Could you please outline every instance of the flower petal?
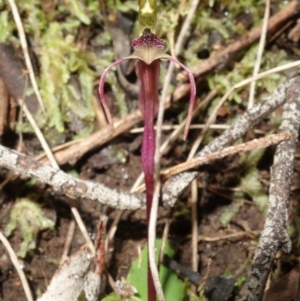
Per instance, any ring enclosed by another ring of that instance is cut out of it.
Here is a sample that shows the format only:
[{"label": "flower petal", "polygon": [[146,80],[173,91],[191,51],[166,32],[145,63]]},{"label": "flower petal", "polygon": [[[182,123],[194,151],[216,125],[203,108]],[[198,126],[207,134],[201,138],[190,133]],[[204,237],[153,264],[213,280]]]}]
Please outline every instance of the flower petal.
[{"label": "flower petal", "polygon": [[134,58],[135,57],[127,56],[129,57],[121,58],[119,59],[114,62],[104,70],[99,81],[99,94],[102,105],[109,124],[112,132],[114,130],[112,118],[108,107],[104,91],[105,79],[106,75],[111,68],[121,63],[130,59]]},{"label": "flower petal", "polygon": [[155,48],[139,48],[134,51],[131,56],[131,58],[133,58],[138,59],[143,61],[147,64],[149,65],[154,61],[164,56],[164,51],[165,50],[154,47]]},{"label": "flower petal", "polygon": [[148,30],[146,29],[140,37],[132,41],[132,46],[134,49],[134,51],[131,57],[144,61],[146,64],[150,65],[154,60],[159,59],[163,54],[164,56],[164,50],[165,46],[164,41]]},{"label": "flower petal", "polygon": [[152,125],[154,119],[157,114],[159,101],[159,97],[158,93],[159,87],[160,62],[156,60],[149,65],[143,61],[139,60],[136,63],[136,73],[138,78],[140,82],[140,89],[139,98],[138,102],[139,108],[143,115],[145,124],[151,123]]},{"label": "flower petal", "polygon": [[[160,62],[156,60],[148,64],[142,60],[138,60],[136,63],[136,73],[140,83],[140,90],[138,104],[140,110],[144,117],[144,127],[141,156],[143,169],[145,177],[146,193],[147,223],[149,226],[150,215],[152,204],[154,189],[154,167],[155,145],[155,140],[154,119],[157,114],[159,99],[158,91],[160,68]],[[156,301],[156,296],[152,274],[150,268],[148,268],[148,301]]]},{"label": "flower petal", "polygon": [[190,126],[191,123],[193,110],[195,101],[196,93],[196,86],[193,74],[192,73],[187,67],[175,58],[169,55],[165,54],[164,54],[160,56],[160,59],[166,59],[181,66],[187,73],[189,78],[190,84],[190,100],[189,107],[186,124],[184,132],[184,138],[182,139],[186,140]]}]

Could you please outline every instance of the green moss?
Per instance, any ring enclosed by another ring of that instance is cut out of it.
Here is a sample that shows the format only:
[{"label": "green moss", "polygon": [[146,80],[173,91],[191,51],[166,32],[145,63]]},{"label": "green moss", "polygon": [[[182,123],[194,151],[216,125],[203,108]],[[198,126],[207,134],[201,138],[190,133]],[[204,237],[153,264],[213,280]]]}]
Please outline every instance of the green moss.
[{"label": "green moss", "polygon": [[7,11],[3,11],[1,12],[0,13],[0,25],[1,23],[0,30],[0,43],[7,43],[12,41],[12,33],[14,29],[14,27],[12,23],[9,19],[9,15]]},{"label": "green moss", "polygon": [[54,222],[46,217],[44,215],[39,205],[27,198],[22,198],[17,201],[13,207],[10,215],[10,219],[5,229],[5,235],[9,236],[18,226],[21,232],[22,242],[20,248],[17,255],[24,258],[28,252],[35,249],[36,245],[36,241],[37,235],[40,231],[48,229],[54,229]]},{"label": "green moss", "polygon": [[112,0],[106,0],[106,2],[105,3],[108,11],[115,12],[119,11],[124,13],[133,12],[131,11],[138,12],[138,6],[136,1],[130,1]]},{"label": "green moss", "polygon": [[[33,41],[32,48],[38,55],[40,70],[38,77],[38,82],[41,93],[47,109],[47,119],[37,117],[40,127],[55,127],[59,132],[63,132],[66,124],[69,120],[66,113],[70,111],[83,121],[89,124],[93,123],[95,115],[92,103],[92,99],[94,83],[103,67],[99,71],[99,66],[106,65],[106,61],[99,63],[99,58],[95,55],[93,51],[84,50],[81,45],[76,39],[84,35],[85,25],[90,25],[92,21],[99,22],[101,18],[99,3],[94,1],[89,1],[73,0],[66,4],[58,4],[55,10],[45,13],[46,9],[40,1],[36,0],[21,1],[19,0],[17,4],[28,40]],[[13,35],[13,31],[15,31],[15,25],[8,5],[3,5],[4,11],[0,12],[0,20],[1,24],[0,39],[3,42],[11,42]],[[89,126],[89,130],[88,135],[93,129]],[[59,22],[56,21],[59,16]],[[107,41],[107,35],[105,35]]]},{"label": "green moss", "polygon": [[[92,121],[94,117],[94,111],[92,107],[92,98],[93,80],[95,75],[89,68],[82,52],[76,45],[74,41],[74,36],[70,34],[65,36],[63,34],[63,30],[72,31],[73,26],[78,26],[77,22],[72,23],[66,25],[56,22],[52,22],[49,27],[45,32],[43,36],[39,51],[41,64],[41,69],[40,84],[42,88],[42,95],[49,113],[49,122],[48,126],[55,126],[60,133],[64,130],[64,124],[67,120],[65,112],[69,110],[83,120]],[[70,84],[71,74],[79,74],[79,81],[82,91],[75,90],[74,86]]]}]

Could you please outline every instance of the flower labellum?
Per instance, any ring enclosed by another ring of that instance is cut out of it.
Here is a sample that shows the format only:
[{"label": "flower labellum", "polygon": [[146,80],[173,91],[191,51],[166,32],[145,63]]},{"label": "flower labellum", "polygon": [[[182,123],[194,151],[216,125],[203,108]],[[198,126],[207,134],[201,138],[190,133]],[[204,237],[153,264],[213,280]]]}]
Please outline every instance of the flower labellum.
[{"label": "flower labellum", "polygon": [[[159,98],[158,92],[159,87],[160,64],[159,59],[166,59],[180,65],[188,74],[190,82],[190,102],[187,120],[184,133],[184,140],[186,139],[191,122],[196,92],[196,88],[194,78],[189,69],[173,57],[164,53],[165,43],[148,29],[145,29],[142,35],[138,38],[132,41],[132,45],[134,52],[130,56],[119,59],[105,69],[100,79],[99,86],[99,94],[106,115],[112,131],[113,129],[113,122],[107,104],[105,97],[104,88],[105,78],[107,73],[112,67],[130,59],[136,59],[136,72],[140,85],[140,90],[138,102],[138,106],[144,118],[144,128],[141,153],[143,170],[145,177],[146,192],[147,224],[149,224],[150,214],[154,190],[154,167],[155,141],[154,120],[158,112]],[[148,301],[155,301],[155,290],[151,273],[148,267]]]},{"label": "flower labellum", "polygon": [[[162,39],[158,38],[157,36],[146,29],[140,38],[133,40],[132,45],[134,52],[129,56],[119,59],[114,62],[104,70],[100,79],[99,86],[99,93],[102,104],[107,118],[112,131],[113,129],[113,124],[112,120],[107,104],[105,96],[104,91],[105,78],[108,71],[113,67],[125,61],[132,59],[137,59],[138,61],[142,61],[148,65],[157,60],[164,59],[171,61],[181,66],[187,73],[189,78],[190,84],[190,103],[189,107],[187,120],[184,133],[184,140],[186,140],[192,117],[192,113],[196,94],[196,87],[193,75],[192,74],[189,69],[175,58],[169,55],[164,53],[165,44]],[[155,91],[151,88],[152,93],[158,93],[158,91]]]}]

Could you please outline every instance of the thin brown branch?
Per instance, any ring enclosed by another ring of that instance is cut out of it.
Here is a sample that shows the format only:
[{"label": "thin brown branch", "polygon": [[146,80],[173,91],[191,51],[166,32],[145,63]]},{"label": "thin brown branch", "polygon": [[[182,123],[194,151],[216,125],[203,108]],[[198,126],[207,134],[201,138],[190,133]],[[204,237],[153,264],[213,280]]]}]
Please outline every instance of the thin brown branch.
[{"label": "thin brown branch", "polygon": [[[262,30],[258,47],[256,59],[255,64],[252,75],[253,76],[258,75],[261,64],[263,54],[266,42],[267,32],[268,28],[268,24],[270,12],[270,0],[265,0],[265,9],[263,22],[262,26]],[[248,105],[247,108],[249,109],[253,107],[254,103],[254,99],[256,83],[257,82],[253,81],[250,86],[248,101]]]},{"label": "thin brown branch", "polygon": [[215,160],[224,158],[224,157],[242,152],[250,151],[255,149],[267,147],[271,145],[277,144],[282,141],[288,140],[290,138],[290,134],[287,132],[283,132],[275,134],[263,138],[257,139],[244,143],[229,147],[219,151],[206,155],[202,157],[198,157],[177,165],[161,173],[162,178],[165,179],[188,170],[193,169],[200,166],[208,163]]},{"label": "thin brown branch", "polygon": [[67,235],[66,235],[64,247],[62,255],[60,262],[62,264],[68,257],[68,256],[71,246],[75,232],[76,226],[76,224],[74,220],[71,220],[69,224]]},{"label": "thin brown branch", "polygon": [[106,231],[106,226],[108,218],[105,214],[101,214],[99,218],[99,221],[97,225],[97,237],[95,242],[96,254],[96,268],[95,272],[101,277],[104,273],[105,269],[106,255],[107,250],[105,249]]},{"label": "thin brown branch", "polygon": [[8,253],[13,264],[18,273],[24,290],[26,297],[27,301],[33,301],[33,299],[29,285],[26,277],[24,272],[20,266],[20,264],[16,254],[10,244],[6,237],[5,237],[1,231],[0,232],[0,240],[3,244]]},{"label": "thin brown branch", "polygon": [[244,237],[251,237],[251,238],[259,236],[261,232],[260,230],[256,230],[254,231],[242,231],[226,235],[213,237],[208,237],[204,235],[202,235],[198,236],[198,241],[215,242],[217,241],[238,238],[240,239]]},{"label": "thin brown branch", "polygon": [[[75,162],[79,159],[86,153],[91,150],[109,141],[120,134],[125,132],[132,128],[136,124],[142,120],[142,116],[139,110],[135,110],[123,119],[118,120],[114,122],[114,130],[112,133],[109,126],[103,128],[85,139],[79,141],[78,143],[74,144],[67,148],[59,151],[54,154],[57,162],[60,165],[70,162]],[[40,162],[48,164],[48,158],[40,159]]]},{"label": "thin brown branch", "polygon": [[0,105],[0,137],[2,136],[5,131],[7,127],[8,112],[9,104],[9,95],[6,87],[1,77],[0,78],[0,96],[1,100]]},{"label": "thin brown branch", "polygon": [[43,112],[45,112],[45,109],[43,101],[39,90],[38,87],[30,57],[25,33],[23,25],[20,16],[17,6],[14,0],[8,0],[9,4],[10,5],[17,28],[23,52],[26,65],[27,68],[29,72],[29,76],[36,95]]},{"label": "thin brown branch", "polygon": [[[260,38],[262,30],[262,26],[259,26],[248,33],[247,35],[232,43],[218,54],[203,61],[198,65],[192,68],[191,69],[192,73],[197,77],[201,76],[218,68],[218,70],[223,69],[233,56],[242,50],[248,47]],[[274,15],[269,19],[268,28],[268,33],[272,33],[281,25],[285,23],[290,19],[298,15],[300,11],[300,5],[299,0],[294,0],[289,3],[280,11]],[[183,72],[178,75],[181,79],[187,79],[186,75]]]}]

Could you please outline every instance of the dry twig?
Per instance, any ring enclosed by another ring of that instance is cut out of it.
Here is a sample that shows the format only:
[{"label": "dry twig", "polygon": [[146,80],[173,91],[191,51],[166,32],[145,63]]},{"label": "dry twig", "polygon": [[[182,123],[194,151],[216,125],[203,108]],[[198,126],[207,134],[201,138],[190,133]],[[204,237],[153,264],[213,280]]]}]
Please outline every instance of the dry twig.
[{"label": "dry twig", "polygon": [[[230,58],[232,57],[242,50],[248,47],[260,38],[262,30],[262,25],[250,31],[245,37],[243,37],[231,44],[214,56],[202,61],[200,64],[192,68],[191,70],[194,76],[199,77],[209,72],[213,72],[217,68],[219,70],[225,67]],[[299,14],[300,8],[298,0],[293,0],[288,3],[283,9],[274,15],[269,19],[267,32],[270,33],[274,32],[278,27]],[[183,72],[178,75],[181,79],[187,79],[186,75]]]},{"label": "dry twig", "polygon": [[246,236],[252,237],[252,236],[256,237],[260,235],[261,233],[261,231],[257,230],[253,231],[242,231],[226,235],[213,237],[209,237],[202,235],[198,236],[198,241],[214,242],[222,240],[226,240],[235,238],[240,238],[240,239]]},{"label": "dry twig", "polygon": [[[257,54],[255,65],[254,67],[252,76],[256,76],[259,72],[260,67],[264,49],[266,41],[268,25],[270,10],[270,0],[265,0],[266,4],[265,5],[265,10],[262,28]],[[254,103],[255,87],[256,83],[257,82],[253,81],[250,86],[250,89],[248,101],[248,109],[252,108]]]},{"label": "dry twig", "polygon": [[9,3],[12,11],[15,22],[17,27],[20,40],[21,44],[27,69],[28,69],[31,82],[38,100],[41,107],[44,112],[45,112],[45,108],[43,102],[37,83],[33,69],[31,61],[28,50],[28,46],[27,44],[26,37],[23,25],[19,14],[18,9],[14,0],[8,0]]},{"label": "dry twig", "polygon": [[11,246],[9,242],[0,230],[0,240],[3,244],[8,253],[13,264],[16,270],[19,275],[27,300],[28,301],[33,301],[33,299],[28,282],[24,272],[21,268],[20,265],[18,258]]},{"label": "dry twig", "polygon": [[185,162],[168,169],[161,173],[162,178],[165,179],[188,170],[195,168],[208,163],[215,160],[223,158],[227,156],[236,154],[240,152],[244,152],[260,148],[264,148],[287,140],[291,137],[290,136],[289,132],[283,132],[275,134],[263,138],[251,140],[251,141],[233,146],[228,147],[222,150],[212,153],[206,155],[202,157],[198,157],[189,160]]},{"label": "dry twig", "polygon": [[71,220],[69,224],[68,230],[65,241],[63,252],[62,254],[60,263],[62,264],[68,257],[69,252],[71,247],[71,244],[75,233],[76,225],[75,221],[73,220]]}]

